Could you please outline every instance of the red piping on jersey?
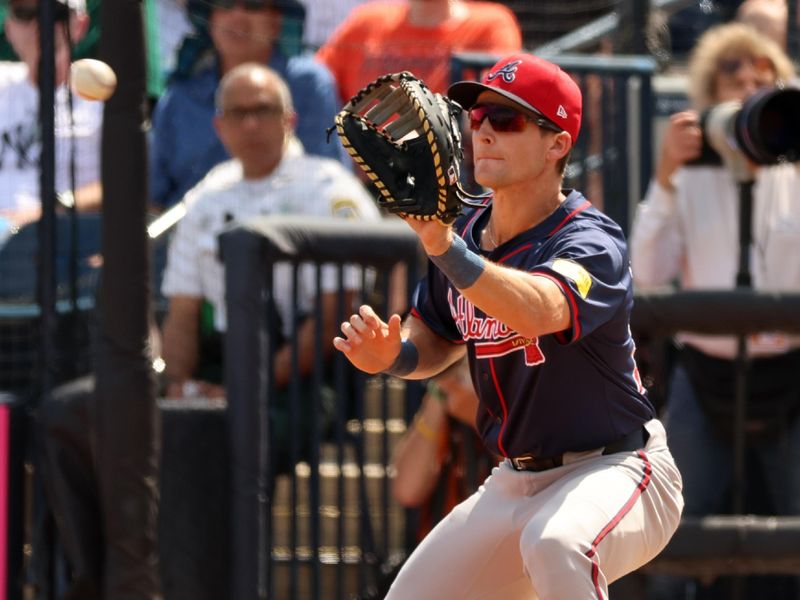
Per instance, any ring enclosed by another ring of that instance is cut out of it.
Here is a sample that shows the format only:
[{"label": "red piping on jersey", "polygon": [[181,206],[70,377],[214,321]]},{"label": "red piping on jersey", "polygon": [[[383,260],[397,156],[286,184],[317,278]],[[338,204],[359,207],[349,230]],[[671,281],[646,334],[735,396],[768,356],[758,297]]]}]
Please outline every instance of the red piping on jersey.
[{"label": "red piping on jersey", "polygon": [[501,264],[513,256],[521,252],[532,248],[533,244],[526,244],[501,257],[497,262]]},{"label": "red piping on jersey", "polygon": [[[542,271],[532,271],[531,274],[534,275],[544,277],[554,282],[563,290],[572,310],[573,318],[573,327],[574,331],[572,340],[580,339],[580,332],[581,334],[579,315],[579,308],[574,296],[572,289],[565,285],[562,281],[550,274]],[[557,332],[557,336],[562,332]],[[565,336],[560,339],[565,340]]]},{"label": "red piping on jersey", "polygon": [[[476,210],[472,217],[467,221],[462,229],[459,233],[460,237],[464,238],[464,236],[471,226],[473,222],[477,219],[480,214],[483,212]],[[485,206],[482,208],[484,209],[487,207]]]},{"label": "red piping on jersey", "polygon": [[584,554],[592,560],[592,579],[597,595],[600,600],[604,598],[599,582],[599,566],[596,560],[596,549],[599,544],[620,522],[632,508],[649,485],[651,480],[652,466],[646,453],[642,450],[637,450],[636,454],[641,458],[644,463],[644,469],[642,478],[629,498],[620,510],[599,533],[592,542],[589,550]]},{"label": "red piping on jersey", "polygon": [[569,221],[575,216],[579,213],[591,206],[591,202],[587,200],[585,202],[571,212],[550,232],[549,232],[547,237],[554,235],[558,231]]},{"label": "red piping on jersey", "polygon": [[508,408],[498,380],[494,364],[494,359],[490,358],[489,360],[489,364],[492,375],[493,382],[500,402],[503,413],[503,418],[499,434],[498,435],[497,445],[503,456],[507,458],[508,455],[502,443],[502,437],[505,430],[508,419]]}]

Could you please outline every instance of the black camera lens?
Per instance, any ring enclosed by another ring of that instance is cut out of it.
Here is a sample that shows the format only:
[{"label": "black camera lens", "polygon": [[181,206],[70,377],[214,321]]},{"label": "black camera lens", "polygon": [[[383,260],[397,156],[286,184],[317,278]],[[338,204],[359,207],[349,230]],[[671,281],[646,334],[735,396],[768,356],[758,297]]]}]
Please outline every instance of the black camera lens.
[{"label": "black camera lens", "polygon": [[758,92],[746,100],[736,118],[734,128],[737,142],[742,152],[756,164],[775,164],[781,162],[800,162],[800,89],[789,88],[765,90]]},{"label": "black camera lens", "polygon": [[718,136],[717,144],[723,143],[755,163],[761,165],[770,165],[785,162],[800,162],[800,88],[770,88],[757,92],[748,98],[737,110],[731,110],[724,104],[710,108],[700,116],[700,125],[702,132],[702,146],[700,158],[687,162],[687,166],[710,166],[723,165],[722,159],[715,148],[720,149],[719,145],[714,146],[709,138],[709,122],[712,115],[717,116],[721,115],[721,120],[725,121],[726,141],[720,141]]}]

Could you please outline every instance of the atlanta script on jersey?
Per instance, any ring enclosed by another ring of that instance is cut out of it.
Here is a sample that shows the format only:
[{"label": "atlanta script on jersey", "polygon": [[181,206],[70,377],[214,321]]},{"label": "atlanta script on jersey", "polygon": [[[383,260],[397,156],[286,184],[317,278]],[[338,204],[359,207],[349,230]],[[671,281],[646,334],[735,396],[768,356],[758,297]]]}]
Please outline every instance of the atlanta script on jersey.
[{"label": "atlanta script on jersey", "polygon": [[422,319],[434,332],[455,343],[466,343],[473,382],[481,400],[477,424],[486,445],[503,456],[556,456],[568,451],[582,451],[600,447],[634,430],[655,416],[639,378],[634,358],[635,349],[628,324],[633,298],[629,259],[623,233],[613,221],[592,206],[579,192],[565,189],[566,199],[546,220],[489,252],[480,249],[477,239],[491,212],[491,201],[483,208],[469,209],[453,226],[471,250],[497,263],[546,277],[558,284],[568,300],[572,324],[569,330],[532,339],[525,338],[471,304],[433,264],[415,292],[413,315]]}]

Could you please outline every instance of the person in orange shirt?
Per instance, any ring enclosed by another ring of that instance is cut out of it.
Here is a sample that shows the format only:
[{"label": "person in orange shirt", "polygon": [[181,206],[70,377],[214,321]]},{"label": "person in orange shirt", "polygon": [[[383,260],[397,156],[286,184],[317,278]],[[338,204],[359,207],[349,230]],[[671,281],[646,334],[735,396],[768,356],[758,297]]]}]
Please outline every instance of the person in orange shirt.
[{"label": "person in orange shirt", "polygon": [[511,10],[499,3],[458,0],[408,0],[404,2],[376,0],[355,8],[317,53],[317,58],[328,67],[336,79],[341,98],[349,99],[369,82],[386,73],[409,71],[422,80],[435,92],[444,92],[451,81],[450,58],[453,53],[463,51],[485,52],[491,54],[506,54],[520,49],[522,41],[519,23]]}]

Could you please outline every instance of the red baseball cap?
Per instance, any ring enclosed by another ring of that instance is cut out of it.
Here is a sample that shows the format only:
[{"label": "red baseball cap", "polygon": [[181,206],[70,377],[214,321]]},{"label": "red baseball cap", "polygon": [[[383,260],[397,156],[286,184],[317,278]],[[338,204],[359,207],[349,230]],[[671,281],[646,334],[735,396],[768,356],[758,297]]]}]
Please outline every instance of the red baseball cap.
[{"label": "red baseball cap", "polygon": [[456,82],[449,87],[447,95],[467,109],[473,106],[482,91],[491,90],[509,99],[531,111],[540,114],[558,127],[571,135],[573,144],[577,139],[580,128],[582,111],[582,94],[576,82],[558,66],[548,61],[529,54],[519,53],[501,59],[487,72],[480,82],[470,81]]}]

